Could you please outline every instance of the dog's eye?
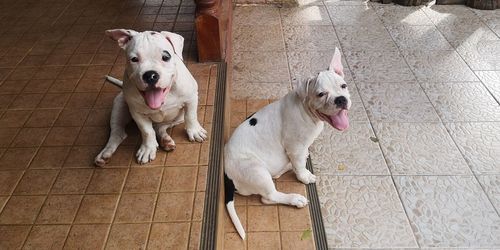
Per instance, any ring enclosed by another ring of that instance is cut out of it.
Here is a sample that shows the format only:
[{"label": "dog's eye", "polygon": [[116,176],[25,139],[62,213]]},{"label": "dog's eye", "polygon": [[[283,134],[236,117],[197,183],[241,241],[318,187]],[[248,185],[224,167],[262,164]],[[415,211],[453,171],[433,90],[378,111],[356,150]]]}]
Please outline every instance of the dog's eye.
[{"label": "dog's eye", "polygon": [[343,89],[347,88],[347,84],[342,84],[341,87]]},{"label": "dog's eye", "polygon": [[171,58],[170,52],[169,54],[167,51],[164,51],[165,54],[162,56],[162,60],[166,62],[170,60]]},{"label": "dog's eye", "polygon": [[326,95],[326,92],[322,92],[316,95],[319,97],[322,97]]},{"label": "dog's eye", "polygon": [[133,62],[138,62],[139,61],[138,57],[132,57],[130,60]]}]

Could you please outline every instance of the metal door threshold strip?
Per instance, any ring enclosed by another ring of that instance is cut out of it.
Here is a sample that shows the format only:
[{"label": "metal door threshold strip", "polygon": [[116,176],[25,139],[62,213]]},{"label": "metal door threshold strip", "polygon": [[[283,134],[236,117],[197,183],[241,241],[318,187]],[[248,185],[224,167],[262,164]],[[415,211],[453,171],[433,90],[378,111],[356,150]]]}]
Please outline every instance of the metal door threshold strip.
[{"label": "metal door threshold strip", "polygon": [[[306,189],[309,201],[310,201],[309,208],[310,213],[314,239],[315,243],[316,249],[320,250],[324,250],[328,249],[326,235],[322,217],[321,209],[318,195],[316,185],[317,184],[314,183],[306,185]],[[306,163],[306,167],[310,172],[314,174],[311,159],[309,155]]]},{"label": "metal door threshold strip", "polygon": [[217,77],[216,90],[214,102],[214,111],[212,125],[212,134],[206,185],[206,190],[201,234],[200,245],[200,249],[215,249],[217,244],[217,238],[218,205],[218,201],[220,189],[223,182],[220,181],[223,167],[221,160],[223,147],[224,121],[225,98],[226,90],[226,73],[227,67],[226,63],[222,62],[217,65]]},{"label": "metal door threshold strip", "polygon": [[[200,243],[200,250],[207,250],[216,249],[217,244],[218,216],[219,193],[222,187],[221,177],[223,172],[222,162],[224,125],[225,119],[224,115],[227,85],[226,82],[227,64],[222,62],[217,65],[217,76],[216,91],[214,103],[214,111],[209,163],[208,167],[206,191]],[[323,250],[328,249],[326,237],[316,186],[315,184],[306,185],[307,193],[310,203],[308,207],[311,215],[312,228],[316,249]],[[306,164],[307,169],[313,172],[312,163],[309,157]]]}]

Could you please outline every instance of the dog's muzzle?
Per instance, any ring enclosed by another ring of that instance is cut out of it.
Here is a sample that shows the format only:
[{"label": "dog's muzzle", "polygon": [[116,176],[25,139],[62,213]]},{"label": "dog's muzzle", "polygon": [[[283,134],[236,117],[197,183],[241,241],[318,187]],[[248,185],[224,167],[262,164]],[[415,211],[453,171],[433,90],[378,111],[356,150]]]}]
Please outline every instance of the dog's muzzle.
[{"label": "dog's muzzle", "polygon": [[335,105],[339,108],[343,109],[347,109],[347,107],[348,101],[346,97],[342,96],[339,96],[334,99],[334,101]]},{"label": "dog's muzzle", "polygon": [[334,103],[335,105],[339,110],[334,114],[327,114],[323,113],[318,110],[316,110],[316,114],[320,119],[329,124],[333,127],[341,131],[345,130],[349,127],[348,108],[348,101],[346,97],[344,96],[339,96],[334,99]]},{"label": "dog's muzzle", "polygon": [[142,77],[143,81],[148,84],[148,85],[153,86],[159,81],[160,77],[159,73],[155,71],[151,70],[146,72],[145,72]]},{"label": "dog's muzzle", "polygon": [[168,93],[170,89],[170,87],[165,88],[161,88],[156,86],[160,79],[160,75],[157,71],[151,70],[145,72],[142,76],[142,81],[148,85],[144,90],[138,89],[140,93],[143,97],[147,106],[154,110],[160,109],[163,104]]}]

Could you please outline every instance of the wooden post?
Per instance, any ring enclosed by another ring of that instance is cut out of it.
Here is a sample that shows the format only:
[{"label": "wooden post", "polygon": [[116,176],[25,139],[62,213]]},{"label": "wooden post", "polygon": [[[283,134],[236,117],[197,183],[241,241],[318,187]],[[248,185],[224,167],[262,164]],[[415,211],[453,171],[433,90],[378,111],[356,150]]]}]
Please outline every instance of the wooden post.
[{"label": "wooden post", "polygon": [[[222,61],[222,51],[220,31],[221,26],[220,19],[220,0],[195,0],[196,6],[196,14],[195,21],[199,62],[218,61]],[[229,0],[221,0],[225,2]]]}]

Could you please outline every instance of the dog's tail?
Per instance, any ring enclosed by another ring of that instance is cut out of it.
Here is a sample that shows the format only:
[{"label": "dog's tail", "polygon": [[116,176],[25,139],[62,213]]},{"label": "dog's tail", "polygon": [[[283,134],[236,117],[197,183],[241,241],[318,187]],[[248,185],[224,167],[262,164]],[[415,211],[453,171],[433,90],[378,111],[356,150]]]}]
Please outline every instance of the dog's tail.
[{"label": "dog's tail", "polygon": [[121,88],[123,87],[123,81],[120,80],[111,76],[107,75],[106,76],[105,75],[106,79],[106,80],[118,87]]},{"label": "dog's tail", "polygon": [[225,173],[224,175],[224,182],[225,198],[225,202],[227,210],[232,221],[238,233],[242,239],[245,239],[245,232],[241,223],[236,213],[236,211],[234,205],[234,199],[235,187],[233,182]]}]

